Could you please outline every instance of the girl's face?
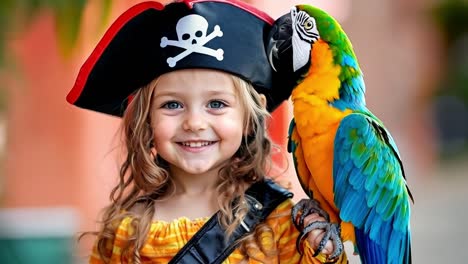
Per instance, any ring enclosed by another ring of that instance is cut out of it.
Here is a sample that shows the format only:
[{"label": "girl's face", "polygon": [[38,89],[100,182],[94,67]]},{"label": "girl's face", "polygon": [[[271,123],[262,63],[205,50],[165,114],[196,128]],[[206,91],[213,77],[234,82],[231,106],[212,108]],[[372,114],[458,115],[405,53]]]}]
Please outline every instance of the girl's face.
[{"label": "girl's face", "polygon": [[244,111],[232,79],[228,74],[218,71],[202,69],[188,69],[171,72],[160,76],[154,91],[151,114],[155,148],[158,154],[169,163],[171,174],[198,175],[212,173],[217,176],[220,167],[228,161],[233,156],[240,146],[244,130]]}]

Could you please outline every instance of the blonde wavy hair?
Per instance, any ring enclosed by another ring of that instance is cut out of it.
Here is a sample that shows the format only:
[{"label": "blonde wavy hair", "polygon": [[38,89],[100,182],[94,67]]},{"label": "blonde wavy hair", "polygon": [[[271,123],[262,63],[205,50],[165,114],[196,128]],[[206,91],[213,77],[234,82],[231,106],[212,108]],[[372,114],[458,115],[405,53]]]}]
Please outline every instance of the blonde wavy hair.
[{"label": "blonde wavy hair", "polygon": [[[137,91],[127,109],[123,119],[122,130],[127,153],[124,161],[120,168],[119,182],[112,190],[110,196],[111,204],[104,208],[101,222],[102,226],[98,232],[87,232],[97,236],[97,249],[103,261],[107,264],[110,259],[108,247],[114,240],[116,230],[123,219],[130,216],[132,220],[131,225],[134,230],[122,252],[122,258],[130,259],[135,263],[141,263],[139,253],[145,242],[155,211],[154,200],[165,194],[172,182],[164,161],[160,159],[155,159],[151,152],[153,136],[151,114],[153,93],[157,85],[158,78]],[[270,116],[262,102],[261,97],[249,83],[238,77],[232,75],[232,79],[245,110],[244,121],[244,127],[249,133],[242,141],[241,145],[230,161],[219,172],[219,181],[216,189],[220,211],[219,221],[226,231],[228,238],[240,224],[248,210],[248,203],[244,194],[247,187],[254,183],[264,179],[267,168],[272,165],[270,155],[272,144],[266,132],[265,121]],[[254,257],[249,255],[249,249],[254,248],[260,249],[267,257],[277,254],[275,249],[267,248],[259,242],[263,233],[268,232],[273,235],[272,229],[264,223],[257,226],[254,232],[238,241],[241,252],[246,256],[244,261]],[[137,213],[133,209],[137,204],[142,209]],[[232,201],[236,198],[240,199],[233,208]],[[238,212],[235,216],[231,212]]]}]

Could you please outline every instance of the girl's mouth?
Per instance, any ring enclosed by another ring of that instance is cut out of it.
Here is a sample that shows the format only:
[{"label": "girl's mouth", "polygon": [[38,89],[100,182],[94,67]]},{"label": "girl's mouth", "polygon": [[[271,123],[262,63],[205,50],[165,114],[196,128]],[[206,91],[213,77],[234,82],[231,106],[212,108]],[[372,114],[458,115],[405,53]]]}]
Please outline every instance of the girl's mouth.
[{"label": "girl's mouth", "polygon": [[177,143],[185,147],[198,148],[207,146],[211,145],[215,143],[215,141],[189,141],[185,142],[179,142]]}]

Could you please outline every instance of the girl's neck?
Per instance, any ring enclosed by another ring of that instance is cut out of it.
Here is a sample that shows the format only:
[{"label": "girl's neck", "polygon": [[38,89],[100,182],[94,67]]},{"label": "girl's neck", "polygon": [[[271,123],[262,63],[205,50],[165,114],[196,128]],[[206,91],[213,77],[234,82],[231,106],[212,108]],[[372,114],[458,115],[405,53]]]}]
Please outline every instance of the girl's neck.
[{"label": "girl's neck", "polygon": [[215,173],[193,174],[189,174],[185,172],[174,169],[170,170],[171,177],[174,183],[174,190],[171,192],[176,195],[187,195],[189,196],[194,195],[198,195],[210,193],[214,193],[215,192],[219,177],[217,172]]},{"label": "girl's neck", "polygon": [[167,193],[155,201],[155,212],[154,219],[168,222],[185,217],[191,219],[191,220],[199,218],[210,217],[219,209],[218,207],[216,191],[216,187],[218,179],[218,173],[209,172],[201,174],[189,174],[176,168],[171,168],[169,171],[171,178],[174,184],[165,192]]},{"label": "girl's neck", "polygon": [[155,211],[154,220],[169,222],[185,217],[192,220],[195,219],[209,217],[213,215],[219,209],[217,201],[217,196],[215,191],[215,187],[209,186],[204,186],[202,181],[186,183],[187,182],[182,183],[175,181],[174,189],[167,191],[166,195],[155,201]]}]

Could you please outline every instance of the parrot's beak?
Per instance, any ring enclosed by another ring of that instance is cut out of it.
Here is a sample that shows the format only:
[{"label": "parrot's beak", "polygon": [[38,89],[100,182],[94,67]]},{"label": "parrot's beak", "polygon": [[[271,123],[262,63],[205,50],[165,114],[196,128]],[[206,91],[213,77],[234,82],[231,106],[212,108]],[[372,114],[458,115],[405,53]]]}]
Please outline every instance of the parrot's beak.
[{"label": "parrot's beak", "polygon": [[283,73],[292,72],[292,60],[293,56],[292,52],[292,23],[291,16],[289,13],[282,16],[276,20],[270,32],[269,36],[269,40],[267,48],[267,52],[270,64],[275,71]]}]

